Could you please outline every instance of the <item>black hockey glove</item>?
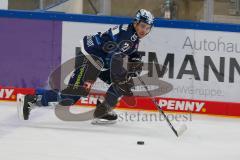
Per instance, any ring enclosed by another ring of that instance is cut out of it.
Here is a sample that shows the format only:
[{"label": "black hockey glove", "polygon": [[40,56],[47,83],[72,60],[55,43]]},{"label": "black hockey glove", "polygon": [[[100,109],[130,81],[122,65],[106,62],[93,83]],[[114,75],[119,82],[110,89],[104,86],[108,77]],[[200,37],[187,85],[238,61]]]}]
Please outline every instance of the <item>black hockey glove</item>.
[{"label": "black hockey glove", "polygon": [[136,77],[142,72],[143,64],[143,63],[140,58],[131,58],[133,59],[129,59],[128,66],[128,76],[131,77]]},{"label": "black hockey glove", "polygon": [[119,81],[114,83],[115,87],[122,95],[127,96],[133,96],[133,92],[131,90],[132,87],[134,87],[134,83],[132,78],[128,78],[127,80],[123,81]]}]

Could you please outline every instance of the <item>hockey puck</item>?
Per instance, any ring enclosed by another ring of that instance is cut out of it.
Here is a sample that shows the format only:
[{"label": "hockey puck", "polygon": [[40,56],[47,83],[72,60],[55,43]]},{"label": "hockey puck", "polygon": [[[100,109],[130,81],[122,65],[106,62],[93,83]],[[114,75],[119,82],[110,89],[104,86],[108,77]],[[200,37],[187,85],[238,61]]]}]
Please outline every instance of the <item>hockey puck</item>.
[{"label": "hockey puck", "polygon": [[137,144],[140,145],[144,145],[144,141],[137,141]]}]

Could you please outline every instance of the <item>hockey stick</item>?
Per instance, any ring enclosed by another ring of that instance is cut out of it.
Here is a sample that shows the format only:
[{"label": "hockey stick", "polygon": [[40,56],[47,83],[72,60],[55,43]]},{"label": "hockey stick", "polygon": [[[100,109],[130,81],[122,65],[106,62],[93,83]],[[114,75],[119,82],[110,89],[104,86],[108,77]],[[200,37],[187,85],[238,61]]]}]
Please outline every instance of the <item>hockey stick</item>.
[{"label": "hockey stick", "polygon": [[137,76],[140,82],[141,82],[145,89],[152,101],[155,105],[159,111],[164,117],[170,127],[174,133],[177,137],[181,136],[187,129],[187,126],[185,124],[181,125],[179,129],[177,131],[174,127],[166,115],[162,109],[158,104],[155,98],[153,98],[152,94],[150,92],[147,87],[147,86],[140,76],[139,75]]}]

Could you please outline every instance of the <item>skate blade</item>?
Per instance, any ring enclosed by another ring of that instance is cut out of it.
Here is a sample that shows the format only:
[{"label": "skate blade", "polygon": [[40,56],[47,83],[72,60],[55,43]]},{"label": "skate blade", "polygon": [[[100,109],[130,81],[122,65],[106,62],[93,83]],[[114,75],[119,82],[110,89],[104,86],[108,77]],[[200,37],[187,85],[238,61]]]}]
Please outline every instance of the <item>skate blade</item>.
[{"label": "skate blade", "polygon": [[178,137],[182,135],[187,129],[187,126],[185,124],[181,126],[180,127],[177,131],[178,133]]},{"label": "skate blade", "polygon": [[23,115],[23,111],[24,99],[25,95],[21,94],[17,94],[17,111],[19,120],[24,120]]},{"label": "skate blade", "polygon": [[91,124],[96,125],[106,125],[113,124],[117,123],[117,120],[109,120],[96,118],[92,120],[91,123]]}]

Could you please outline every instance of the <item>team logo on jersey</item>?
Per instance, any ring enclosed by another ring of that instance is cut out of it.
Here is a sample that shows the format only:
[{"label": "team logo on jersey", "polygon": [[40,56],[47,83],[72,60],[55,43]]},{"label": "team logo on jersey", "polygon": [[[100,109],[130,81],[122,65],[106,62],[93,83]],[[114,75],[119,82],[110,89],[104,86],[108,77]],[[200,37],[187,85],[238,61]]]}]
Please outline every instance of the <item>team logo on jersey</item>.
[{"label": "team logo on jersey", "polygon": [[137,40],[138,36],[137,37],[136,33],[131,36],[131,41],[135,42]]},{"label": "team logo on jersey", "polygon": [[125,40],[121,42],[120,41],[119,48],[121,52],[125,52],[131,48],[133,47],[133,42],[132,42],[128,40]]}]

